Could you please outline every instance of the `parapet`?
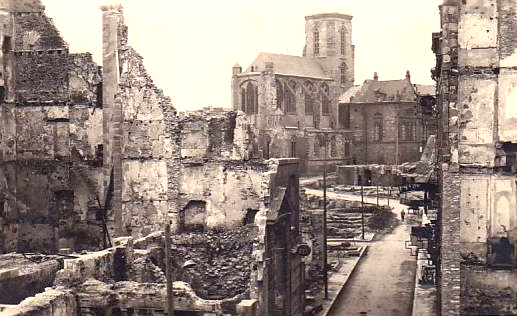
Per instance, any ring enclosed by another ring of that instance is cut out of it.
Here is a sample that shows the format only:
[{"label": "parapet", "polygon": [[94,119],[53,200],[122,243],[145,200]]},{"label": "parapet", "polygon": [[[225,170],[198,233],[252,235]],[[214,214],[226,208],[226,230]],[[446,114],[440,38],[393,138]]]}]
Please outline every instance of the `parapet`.
[{"label": "parapet", "polygon": [[116,4],[104,5],[99,7],[101,11],[105,12],[110,11],[116,11],[119,13],[123,13],[123,8],[122,4],[118,3],[120,4]]},{"label": "parapet", "polygon": [[45,7],[40,0],[0,0],[0,8],[11,12],[26,13],[39,13],[45,11]]},{"label": "parapet", "polygon": [[305,20],[322,19],[336,18],[339,19],[352,20],[354,16],[340,13],[320,13],[318,14],[314,14],[306,16],[305,15]]}]

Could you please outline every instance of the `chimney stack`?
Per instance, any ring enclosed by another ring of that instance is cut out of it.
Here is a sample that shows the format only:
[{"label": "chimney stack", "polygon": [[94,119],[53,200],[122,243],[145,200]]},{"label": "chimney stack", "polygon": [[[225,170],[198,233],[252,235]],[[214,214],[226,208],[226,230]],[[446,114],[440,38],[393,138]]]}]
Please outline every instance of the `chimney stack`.
[{"label": "chimney stack", "polygon": [[378,78],[378,73],[376,72],[374,72],[373,79],[376,81],[378,81],[379,77]]}]

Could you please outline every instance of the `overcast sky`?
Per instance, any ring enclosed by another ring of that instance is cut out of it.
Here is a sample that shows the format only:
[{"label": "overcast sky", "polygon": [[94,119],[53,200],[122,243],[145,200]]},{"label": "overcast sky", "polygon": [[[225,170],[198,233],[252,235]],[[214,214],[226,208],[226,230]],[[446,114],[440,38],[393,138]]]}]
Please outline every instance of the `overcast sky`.
[{"label": "overcast sky", "polygon": [[108,3],[123,3],[126,23],[129,27],[129,42],[144,58],[145,64],[155,83],[171,97],[175,106],[180,110],[195,109],[205,106],[230,106],[230,90],[231,68],[238,61],[245,69],[260,51],[297,55],[301,55],[304,44],[304,16],[312,13],[335,12],[353,15],[353,42],[356,46],[355,75],[356,85],[371,77],[374,71],[378,72],[381,80],[404,78],[406,70],[411,70],[413,83],[434,84],[430,78],[430,68],[434,66],[434,56],[431,50],[431,33],[439,30],[439,15],[438,6],[442,0],[210,0],[123,0],[119,1],[103,0],[43,0],[48,14],[54,21],[73,52],[91,52],[96,62],[101,63],[102,38],[100,5]]}]

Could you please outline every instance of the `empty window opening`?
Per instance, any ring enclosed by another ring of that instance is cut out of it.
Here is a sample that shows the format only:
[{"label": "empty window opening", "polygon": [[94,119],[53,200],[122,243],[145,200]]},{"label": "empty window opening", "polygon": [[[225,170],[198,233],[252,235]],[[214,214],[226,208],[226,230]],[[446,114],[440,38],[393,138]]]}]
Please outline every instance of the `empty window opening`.
[{"label": "empty window opening", "polygon": [[206,202],[202,201],[190,201],[185,207],[180,214],[180,230],[183,232],[204,232],[206,227]]},{"label": "empty window opening", "polygon": [[243,225],[251,225],[255,223],[255,219],[256,215],[259,211],[258,210],[248,209],[245,217],[243,220]]}]

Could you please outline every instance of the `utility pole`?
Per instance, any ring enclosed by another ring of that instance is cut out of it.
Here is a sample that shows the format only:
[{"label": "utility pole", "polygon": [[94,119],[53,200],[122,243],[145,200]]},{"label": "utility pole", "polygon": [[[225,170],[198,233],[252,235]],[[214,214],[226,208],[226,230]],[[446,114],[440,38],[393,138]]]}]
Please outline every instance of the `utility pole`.
[{"label": "utility pole", "polygon": [[379,187],[378,182],[376,188],[377,202],[377,207],[379,207]]},{"label": "utility pole", "polygon": [[323,177],[323,236],[323,243],[324,261],[324,265],[323,269],[324,279],[325,299],[328,299],[328,274],[327,241],[327,180],[327,144],[328,138],[326,133],[325,136],[325,149]]},{"label": "utility pole", "polygon": [[361,180],[361,212],[362,230],[362,238],[364,241],[365,237],[365,233],[364,220],[364,200],[363,187],[363,183]]},{"label": "utility pole", "polygon": [[173,288],[172,272],[171,261],[171,252],[170,229],[170,225],[168,222],[165,227],[165,257],[166,269],[167,291],[167,316],[173,316],[174,314]]},{"label": "utility pole", "polygon": [[397,113],[396,119],[396,123],[397,129],[395,133],[396,139],[396,150],[395,165],[398,166],[399,162],[399,136],[400,130],[399,121],[399,117]]},{"label": "utility pole", "polygon": [[388,196],[387,205],[390,206],[390,202],[391,192],[391,186],[390,184],[389,189]]}]

